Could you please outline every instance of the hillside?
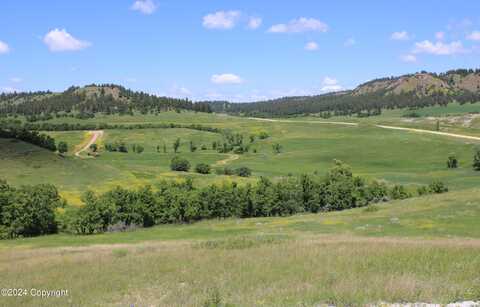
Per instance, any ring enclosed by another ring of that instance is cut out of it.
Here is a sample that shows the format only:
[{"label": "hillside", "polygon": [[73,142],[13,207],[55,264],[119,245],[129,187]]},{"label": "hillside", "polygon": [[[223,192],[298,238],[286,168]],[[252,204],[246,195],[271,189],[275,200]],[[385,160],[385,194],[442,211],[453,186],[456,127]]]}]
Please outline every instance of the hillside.
[{"label": "hillside", "polygon": [[380,114],[382,109],[408,108],[414,109],[437,105],[445,105],[455,101],[461,103],[473,103],[480,100],[480,70],[454,70],[439,74],[423,72],[395,77],[376,79],[365,83],[352,90],[313,96],[287,97],[266,101],[247,103],[208,102],[214,111],[262,117],[275,116],[291,116],[320,113],[320,116],[327,118],[334,115],[356,115],[362,117]]},{"label": "hillside", "polygon": [[404,93],[412,93],[418,96],[431,96],[437,94],[443,94],[451,96],[459,95],[464,92],[480,93],[480,70],[456,70],[440,74],[437,74],[424,72],[396,77],[372,80],[359,86],[353,90],[352,95],[363,95],[382,92],[385,95],[398,95]]},{"label": "hillside", "polygon": [[48,91],[43,91],[23,93],[0,94],[0,116],[13,115],[25,115],[29,121],[46,120],[55,117],[65,117],[88,118],[93,117],[96,113],[115,114],[132,114],[135,110],[143,114],[164,112],[170,110],[191,110],[203,112],[211,112],[207,104],[195,103],[187,99],[181,99],[165,97],[161,97],[143,92],[138,92],[130,90],[118,85],[110,84],[99,85],[93,84],[82,87],[78,87],[72,86],[63,92],[55,93]]}]

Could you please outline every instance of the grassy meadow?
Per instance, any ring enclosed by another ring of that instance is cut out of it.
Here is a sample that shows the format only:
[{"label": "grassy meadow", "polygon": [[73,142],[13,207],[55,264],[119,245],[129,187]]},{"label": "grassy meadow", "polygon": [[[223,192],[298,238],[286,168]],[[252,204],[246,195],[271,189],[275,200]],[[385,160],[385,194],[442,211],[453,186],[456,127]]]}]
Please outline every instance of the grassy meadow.
[{"label": "grassy meadow", "polygon": [[[126,186],[153,185],[161,179],[192,177],[200,184],[231,180],[243,181],[238,178],[212,175],[183,174],[169,171],[169,162],[174,155],[172,145],[176,138],[182,139],[179,155],[188,159],[193,167],[198,163],[207,163],[214,166],[240,167],[247,166],[253,170],[251,181],[260,176],[275,178],[282,176],[316,172],[324,173],[331,167],[333,159],[339,159],[351,165],[356,174],[389,182],[414,185],[428,184],[434,179],[442,180],[454,189],[476,187],[478,175],[471,169],[472,155],[476,142],[439,136],[425,135],[377,128],[366,119],[357,126],[324,124],[308,119],[298,122],[294,119],[289,122],[268,122],[221,115],[186,112],[179,113],[169,112],[145,116],[144,122],[155,123],[193,123],[222,128],[243,134],[247,143],[249,134],[257,134],[263,131],[271,136],[265,140],[256,140],[251,146],[250,152],[231,160],[233,154],[220,154],[212,149],[212,141],[222,141],[222,136],[215,133],[185,129],[136,129],[107,130],[98,143],[100,147],[100,157],[80,159],[74,156],[74,152],[87,142],[89,137],[87,131],[47,132],[58,141],[66,141],[69,145],[69,151],[64,158],[24,143],[13,143],[7,140],[0,140],[4,145],[0,147],[1,176],[13,184],[28,184],[48,182],[58,185],[64,195],[72,195],[72,201],[77,200],[82,192],[88,189],[103,191],[117,185]],[[109,152],[102,150],[102,144],[123,141],[128,144],[140,144],[146,149],[142,154]],[[100,115],[84,122],[141,123],[141,115],[129,116],[109,116]],[[454,152],[460,160],[460,169],[447,170],[445,166],[447,156]],[[282,146],[281,154],[274,154],[272,147],[276,142]],[[193,154],[189,150],[190,140],[199,148]],[[67,121],[76,122],[81,120],[60,118],[52,121]],[[163,153],[163,143],[167,148],[167,153]],[[207,146],[207,150],[201,150],[202,145]]]},{"label": "grassy meadow", "polygon": [[[271,137],[253,142],[250,152],[233,159],[231,154],[221,154],[211,149],[212,142],[222,140],[221,134],[185,129],[132,129],[106,130],[99,142],[100,156],[76,158],[74,153],[88,142],[89,134],[85,131],[48,132],[55,140],[69,143],[69,150],[64,157],[19,141],[0,139],[0,176],[13,185],[48,183],[55,184],[70,205],[81,205],[80,196],[87,188],[101,193],[117,185],[133,188],[148,184],[153,186],[163,179],[193,178],[195,184],[202,185],[225,181],[254,182],[262,175],[275,180],[283,176],[317,172],[323,175],[331,166],[335,158],[350,164],[355,174],[413,188],[438,180],[445,182],[452,191],[441,195],[432,195],[337,212],[269,218],[210,220],[188,225],[167,225],[127,232],[79,236],[60,234],[0,242],[1,286],[44,289],[69,289],[70,296],[61,298],[0,297],[0,306],[315,306],[322,304],[352,306],[383,302],[430,302],[441,303],[480,299],[480,204],[479,175],[471,166],[474,147],[480,145],[473,141],[440,136],[381,129],[374,124],[394,124],[398,126],[427,128],[427,117],[465,111],[462,106],[448,106],[448,112],[433,108],[415,123],[405,121],[402,111],[388,111],[376,118],[334,118],[330,120],[356,122],[357,126],[325,124],[318,117],[294,118],[287,121],[260,121],[229,116],[188,112],[127,116],[101,116],[86,120],[59,118],[51,122],[165,123],[196,124],[216,127],[242,133],[248,143],[248,135],[267,132]],[[198,163],[233,167],[246,166],[254,170],[251,178],[171,172],[169,165],[174,154],[172,144],[176,138],[182,139],[179,155],[188,159],[193,166]],[[140,154],[103,151],[104,144],[117,142],[142,145],[146,150]],[[446,159],[452,152],[459,156],[460,168],[453,170],[446,169]],[[475,129],[452,123],[453,130],[479,136]],[[271,148],[276,142],[282,146],[282,152],[276,155]],[[190,140],[198,147],[196,152],[189,152]],[[164,142],[167,146],[167,153],[162,152]]]},{"label": "grassy meadow", "polygon": [[29,297],[17,298],[3,298],[3,305],[48,306],[82,305],[95,306],[187,306],[218,306],[222,303],[229,306],[279,306],[333,304],[340,306],[356,306],[368,303],[389,302],[429,302],[444,303],[462,300],[472,300],[480,298],[480,229],[478,221],[480,217],[480,189],[465,191],[394,202],[340,212],[303,215],[282,218],[232,219],[220,221],[204,221],[192,225],[162,226],[130,232],[83,236],[56,235],[0,242],[0,269],[2,284],[19,287],[49,289],[69,289],[69,297],[42,299]]}]

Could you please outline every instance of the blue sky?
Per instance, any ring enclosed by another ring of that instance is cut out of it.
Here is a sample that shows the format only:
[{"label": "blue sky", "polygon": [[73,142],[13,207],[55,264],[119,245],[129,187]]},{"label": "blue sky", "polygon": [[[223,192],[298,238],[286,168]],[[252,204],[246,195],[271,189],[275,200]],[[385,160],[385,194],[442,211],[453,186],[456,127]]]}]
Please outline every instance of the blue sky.
[{"label": "blue sky", "polygon": [[374,78],[409,73],[423,70],[439,72],[455,68],[480,68],[480,1],[453,0],[393,1],[376,0],[362,1],[353,0],[323,1],[318,0],[272,1],[248,0],[244,1],[152,0],[2,0],[0,4],[0,91],[25,90],[62,90],[72,85],[83,85],[93,83],[117,83],[130,88],[167,96],[188,97],[195,100],[210,99],[228,99],[234,101],[249,101],[289,95],[319,94],[328,91],[352,88],[361,83]]}]

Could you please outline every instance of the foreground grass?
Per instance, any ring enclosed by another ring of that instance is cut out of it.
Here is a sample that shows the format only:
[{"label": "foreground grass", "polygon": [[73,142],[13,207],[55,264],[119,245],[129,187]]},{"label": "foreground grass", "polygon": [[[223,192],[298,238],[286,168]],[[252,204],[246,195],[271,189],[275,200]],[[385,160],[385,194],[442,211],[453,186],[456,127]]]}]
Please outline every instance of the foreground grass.
[{"label": "foreground grass", "polygon": [[58,235],[11,241],[0,242],[0,270],[2,287],[13,287],[47,289],[69,289],[69,297],[41,299],[29,297],[17,298],[0,298],[0,304],[8,306],[126,306],[200,306],[210,303],[220,302],[237,306],[272,306],[313,305],[324,303],[349,306],[382,301],[394,302],[415,301],[443,303],[461,300],[479,300],[480,295],[480,190],[476,189],[419,198],[339,212],[303,215],[283,218],[267,218],[200,222],[192,225],[163,226],[131,232],[86,236]]},{"label": "foreground grass", "polygon": [[393,302],[405,301],[446,302],[480,298],[480,279],[480,245],[478,241],[472,242],[443,241],[439,243],[427,241],[368,239],[336,235],[327,237],[274,240],[250,239],[261,243],[245,246],[242,239],[229,239],[230,244],[209,246],[194,244],[167,243],[133,245],[99,246],[88,248],[73,248],[8,251],[0,254],[0,269],[2,273],[2,285],[42,289],[69,289],[70,297],[42,299],[29,297],[4,299],[5,305],[58,306],[72,305],[79,306],[148,306],[198,306],[219,301],[239,306],[273,306],[312,305],[320,303],[330,303],[338,305],[357,305],[370,302],[388,301]]}]

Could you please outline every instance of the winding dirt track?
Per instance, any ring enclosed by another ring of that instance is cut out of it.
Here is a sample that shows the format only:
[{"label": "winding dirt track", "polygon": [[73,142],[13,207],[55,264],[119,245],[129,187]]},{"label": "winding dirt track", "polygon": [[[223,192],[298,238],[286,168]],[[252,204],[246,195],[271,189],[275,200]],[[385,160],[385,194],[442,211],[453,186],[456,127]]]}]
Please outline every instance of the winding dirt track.
[{"label": "winding dirt track", "polygon": [[437,135],[452,137],[459,138],[467,139],[471,140],[480,141],[480,137],[478,137],[467,135],[457,134],[444,132],[434,131],[419,129],[401,127],[391,126],[379,125],[376,125],[376,127],[383,128],[383,129],[400,130],[419,133],[423,133]]},{"label": "winding dirt track", "polygon": [[223,160],[218,161],[212,166],[223,166],[227,164],[240,158],[240,156],[236,154],[230,154],[229,157]]},{"label": "winding dirt track", "polygon": [[81,157],[81,153],[89,149],[89,147],[97,141],[97,140],[103,136],[104,132],[103,130],[100,130],[96,131],[89,131],[90,135],[91,133],[91,137],[90,139],[86,145],[76,152],[75,151],[75,156],[80,157]]},{"label": "winding dirt track", "polygon": [[[401,127],[394,126],[380,125],[374,125],[376,127],[384,129],[399,130],[411,132],[430,134],[450,137],[459,138],[477,141],[480,141],[480,137],[473,136],[460,134],[451,133],[435,131],[420,129]],[[326,122],[316,121],[298,121],[288,120],[270,119],[249,117],[248,119],[260,121],[272,122],[295,123],[300,123],[323,124],[329,124],[342,125],[355,126],[359,126],[359,123],[343,122],[331,122],[324,121]]]},{"label": "winding dirt track", "polygon": [[274,122],[293,123],[299,123],[318,124],[330,124],[341,125],[356,126],[360,125],[358,123],[344,122],[336,122],[328,121],[323,122],[319,121],[304,121],[284,120],[274,119],[260,118],[250,117],[247,119],[253,120],[269,122]]}]

